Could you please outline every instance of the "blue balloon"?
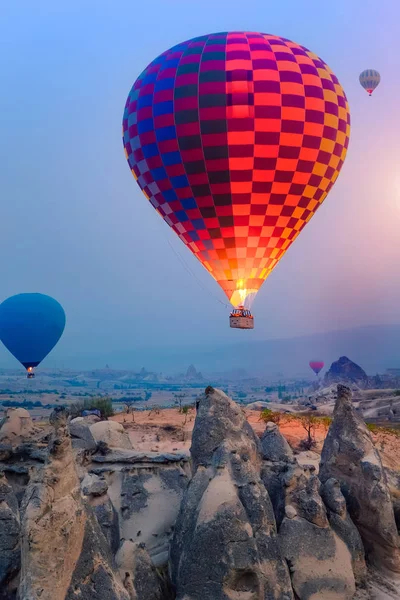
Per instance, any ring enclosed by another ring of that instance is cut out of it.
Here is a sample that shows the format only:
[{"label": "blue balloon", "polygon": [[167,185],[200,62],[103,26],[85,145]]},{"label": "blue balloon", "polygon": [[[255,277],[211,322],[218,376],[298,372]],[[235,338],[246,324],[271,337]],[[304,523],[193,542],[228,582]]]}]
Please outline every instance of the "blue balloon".
[{"label": "blue balloon", "polygon": [[35,293],[14,295],[6,300],[0,305],[0,339],[6,347],[14,356],[30,373],[49,353],[58,342],[64,330],[66,320],[65,313],[61,305],[54,299],[46,295]]}]

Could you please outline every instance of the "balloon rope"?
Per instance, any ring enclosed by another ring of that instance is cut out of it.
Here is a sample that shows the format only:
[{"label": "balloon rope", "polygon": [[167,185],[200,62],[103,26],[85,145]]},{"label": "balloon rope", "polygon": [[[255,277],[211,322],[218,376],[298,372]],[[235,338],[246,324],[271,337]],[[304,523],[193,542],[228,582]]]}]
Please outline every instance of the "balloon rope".
[{"label": "balloon rope", "polygon": [[185,269],[196,281],[200,287],[221,304],[227,308],[230,308],[230,306],[222,301],[202,283],[195,274],[189,267],[184,259],[173,246],[168,238],[164,232],[167,241],[174,253],[178,258]]}]

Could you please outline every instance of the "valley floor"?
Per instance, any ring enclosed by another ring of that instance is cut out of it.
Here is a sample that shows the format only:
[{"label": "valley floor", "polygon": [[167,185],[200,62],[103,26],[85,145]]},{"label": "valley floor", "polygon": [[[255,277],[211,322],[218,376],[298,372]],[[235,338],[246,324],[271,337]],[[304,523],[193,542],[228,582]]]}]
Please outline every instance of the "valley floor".
[{"label": "valley floor", "polygon": [[[195,410],[191,409],[187,415],[182,414],[175,408],[173,409],[161,409],[157,412],[153,411],[140,411],[129,414],[120,413],[110,418],[121,423],[128,432],[134,449],[147,452],[160,452],[189,451],[195,419]],[[384,466],[390,469],[398,470],[400,463],[400,438],[387,432],[372,433],[373,440],[380,453]],[[313,464],[318,471],[319,457],[327,431],[324,426],[316,426],[315,433],[316,447],[311,451],[299,452],[298,459],[302,464]],[[305,439],[306,433],[300,421],[294,420],[288,423],[282,422],[279,426],[281,432],[295,451],[299,448],[300,442]],[[260,412],[244,408],[247,420],[258,435],[261,436],[265,429],[265,424],[260,418]]]}]

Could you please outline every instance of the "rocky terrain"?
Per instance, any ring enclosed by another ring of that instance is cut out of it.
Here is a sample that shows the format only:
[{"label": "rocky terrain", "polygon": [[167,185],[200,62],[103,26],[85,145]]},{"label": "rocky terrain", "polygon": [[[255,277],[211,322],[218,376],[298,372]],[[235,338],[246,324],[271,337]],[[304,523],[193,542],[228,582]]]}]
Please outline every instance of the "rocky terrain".
[{"label": "rocky terrain", "polygon": [[245,411],[222,392],[209,387],[198,399],[198,410],[183,418],[180,428],[153,422],[167,418],[163,415],[127,415],[130,419],[99,421],[95,415],[71,420],[62,408],[53,412],[49,425],[34,424],[25,409],[9,409],[0,427],[0,600],[335,600],[391,600],[400,597],[400,553],[398,529],[400,522],[400,467],[395,448],[387,440],[370,433],[356,408],[349,387],[337,385],[334,418],[328,432],[318,431],[315,451],[298,453],[295,448],[301,430],[259,421],[256,411]]},{"label": "rocky terrain", "polygon": [[364,370],[358,365],[345,356],[341,356],[337,361],[333,362],[330,368],[324,376],[324,384],[328,386],[334,383],[339,383],[354,384],[359,387],[363,388],[368,386],[368,376]]}]

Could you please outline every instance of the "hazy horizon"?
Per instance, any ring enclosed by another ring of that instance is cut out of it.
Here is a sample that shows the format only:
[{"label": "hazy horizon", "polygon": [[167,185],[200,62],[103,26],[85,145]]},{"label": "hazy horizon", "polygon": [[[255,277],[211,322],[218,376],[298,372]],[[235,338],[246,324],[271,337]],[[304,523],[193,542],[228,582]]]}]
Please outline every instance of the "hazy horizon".
[{"label": "hazy horizon", "polygon": [[[34,5],[26,1],[3,5],[0,34],[3,92],[0,98],[1,164],[0,192],[3,202],[0,243],[3,258],[0,301],[15,293],[37,291],[54,296],[64,307],[67,317],[66,331],[56,350],[43,362],[43,368],[81,356],[111,356],[145,349],[143,356],[160,361],[168,346],[182,353],[188,348],[231,346],[264,340],[281,340],[370,326],[400,324],[399,232],[400,214],[399,138],[400,120],[398,109],[400,53],[395,51],[400,8],[391,1],[340,0],[327,6],[307,0],[287,0],[284,4],[248,0],[245,12],[239,0],[193,3],[176,0],[170,4],[157,0],[141,5],[139,14],[127,0],[117,3],[42,0]],[[352,126],[348,156],[338,180],[327,199],[262,288],[253,306],[256,328],[253,332],[230,330],[225,297],[218,286],[160,218],[141,193],[126,164],[121,137],[122,114],[127,95],[138,74],[158,54],[178,42],[207,32],[231,30],[259,30],[287,37],[307,47],[323,58],[337,75],[349,98]],[[382,83],[371,99],[359,85],[358,74],[365,68],[379,69]],[[14,364],[14,360],[0,345],[0,364]],[[400,364],[400,355],[393,349],[393,361]],[[175,252],[195,275],[189,274]]]},{"label": "hazy horizon", "polygon": [[[346,329],[281,339],[259,340],[250,340],[239,343],[195,344],[184,346],[171,343],[155,348],[151,346],[134,346],[112,351],[87,354],[84,350],[76,351],[74,355],[68,355],[56,348],[37,369],[39,378],[41,373],[47,370],[84,371],[103,369],[107,366],[113,370],[139,371],[142,367],[149,371],[172,375],[185,372],[191,363],[207,377],[217,373],[239,372],[242,368],[249,376],[269,377],[273,376],[313,378],[308,363],[313,359],[322,359],[325,363],[323,374],[331,364],[342,356],[346,356],[361,366],[369,375],[382,374],[389,368],[400,368],[400,347],[398,343],[400,336],[400,325],[372,325],[350,329]],[[8,353],[0,362],[0,369],[21,370],[18,362]]]}]

